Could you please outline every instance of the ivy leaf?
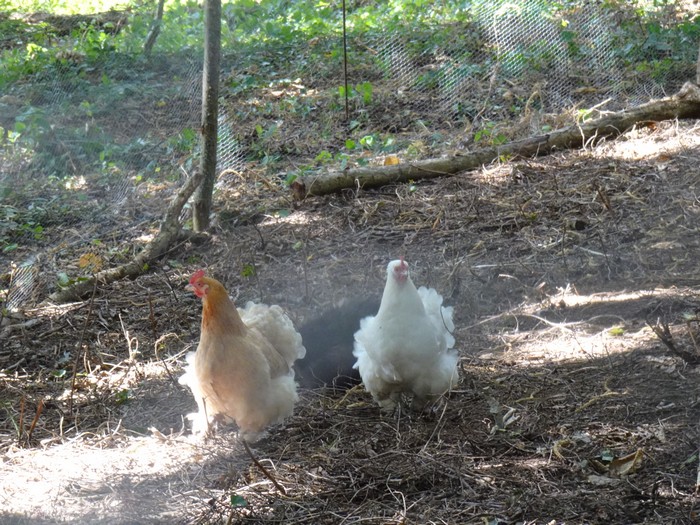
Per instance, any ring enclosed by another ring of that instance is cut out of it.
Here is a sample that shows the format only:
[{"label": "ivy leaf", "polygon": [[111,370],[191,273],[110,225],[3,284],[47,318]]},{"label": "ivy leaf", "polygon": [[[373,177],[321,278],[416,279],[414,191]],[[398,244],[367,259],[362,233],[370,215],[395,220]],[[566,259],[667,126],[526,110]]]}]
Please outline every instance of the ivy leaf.
[{"label": "ivy leaf", "polygon": [[67,273],[63,272],[59,272],[57,276],[57,281],[59,286],[63,288],[68,286],[72,284],[74,281],[69,277]]}]

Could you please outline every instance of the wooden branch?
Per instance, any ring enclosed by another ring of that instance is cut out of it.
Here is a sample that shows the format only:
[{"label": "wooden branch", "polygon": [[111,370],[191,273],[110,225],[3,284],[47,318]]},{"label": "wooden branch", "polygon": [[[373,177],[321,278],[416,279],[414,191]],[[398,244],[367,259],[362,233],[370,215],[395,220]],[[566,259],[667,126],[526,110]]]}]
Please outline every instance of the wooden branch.
[{"label": "wooden branch", "polygon": [[493,147],[482,148],[445,158],[426,160],[389,166],[367,167],[304,177],[291,184],[294,199],[300,200],[310,195],[323,195],[350,188],[367,188],[411,180],[438,177],[478,168],[499,158],[530,157],[548,154],[554,151],[580,147],[597,142],[603,139],[616,137],[637,124],[674,119],[700,118],[700,88],[688,81],[676,95],[647,103],[638,107],[608,115],[546,134]]},{"label": "wooden branch", "polygon": [[103,285],[119,280],[126,277],[133,278],[145,272],[148,263],[163,256],[178,238],[181,226],[179,222],[179,216],[184,206],[192,194],[202,181],[202,174],[198,172],[191,176],[184,184],[170,204],[160,225],[159,232],[133,260],[125,264],[98,272],[90,278],[58,291],[49,296],[49,300],[58,303],[79,300],[91,292],[96,283]]},{"label": "wooden branch", "polygon": [[689,365],[694,367],[700,365],[700,355],[693,352],[690,352],[682,348],[678,348],[675,344],[668,323],[657,323],[653,325],[647,320],[647,324],[659,339],[660,339],[673,355],[679,357]]},{"label": "wooden branch", "polygon": [[204,175],[202,182],[194,196],[192,212],[193,228],[194,232],[202,232],[210,227],[210,218],[213,202],[213,190],[216,178],[218,135],[218,107],[221,49],[221,0],[205,0],[204,4],[205,16],[204,60],[202,89],[201,142],[200,170]]}]

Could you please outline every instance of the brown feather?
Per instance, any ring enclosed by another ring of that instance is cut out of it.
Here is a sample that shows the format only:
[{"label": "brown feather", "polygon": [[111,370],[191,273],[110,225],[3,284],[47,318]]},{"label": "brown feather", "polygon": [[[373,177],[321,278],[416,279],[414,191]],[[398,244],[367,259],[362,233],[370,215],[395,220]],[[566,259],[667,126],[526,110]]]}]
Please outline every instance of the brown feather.
[{"label": "brown feather", "polygon": [[190,287],[202,300],[201,334],[197,351],[189,361],[190,365],[180,382],[190,387],[198,404],[199,412],[193,418],[195,431],[205,431],[208,421],[220,414],[226,420],[235,420],[245,436],[253,437],[270,424],[278,422],[292,413],[297,396],[291,366],[295,359],[303,356],[305,352],[299,335],[286,315],[278,306],[248,304],[240,313],[221,283],[200,271],[195,273],[190,281]]}]

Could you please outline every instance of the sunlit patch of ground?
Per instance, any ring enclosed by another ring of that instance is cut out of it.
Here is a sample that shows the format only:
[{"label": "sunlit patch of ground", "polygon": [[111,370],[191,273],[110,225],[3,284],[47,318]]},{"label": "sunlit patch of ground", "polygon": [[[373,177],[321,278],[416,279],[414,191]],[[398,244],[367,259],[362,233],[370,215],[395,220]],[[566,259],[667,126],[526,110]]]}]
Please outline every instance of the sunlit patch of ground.
[{"label": "sunlit patch of ground", "polygon": [[[178,246],[179,254],[142,278],[102,288],[93,300],[61,308],[31,311],[4,328],[0,358],[9,366],[0,378],[0,521],[11,523],[343,523],[642,523],[687,524],[696,518],[700,398],[698,369],[675,357],[648,327],[667,324],[676,346],[696,353],[699,276],[698,129],[692,126],[671,125],[633,133],[595,150],[510,163],[489,171],[353,194],[312,199],[292,208],[281,186],[263,189],[254,181],[231,180],[239,200],[217,202],[220,219],[209,243]],[[195,407],[189,393],[177,384],[184,354],[197,344],[201,304],[183,289],[192,270],[203,267],[226,283],[237,301],[262,300],[283,305],[298,324],[344,296],[381,294],[386,262],[401,254],[413,263],[415,283],[436,287],[455,308],[461,383],[432,414],[382,416],[361,387],[345,393],[302,390],[294,416],[254,446],[255,453],[287,493],[282,496],[243,452],[234,432],[228,429],[206,443],[191,439],[183,417]],[[79,260],[80,253],[66,253],[68,260]]]}]

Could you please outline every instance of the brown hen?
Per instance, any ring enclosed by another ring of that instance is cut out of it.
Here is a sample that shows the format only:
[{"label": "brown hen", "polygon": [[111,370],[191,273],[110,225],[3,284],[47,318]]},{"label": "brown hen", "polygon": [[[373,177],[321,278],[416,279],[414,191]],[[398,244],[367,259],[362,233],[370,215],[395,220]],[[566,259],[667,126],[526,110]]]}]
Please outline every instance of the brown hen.
[{"label": "brown hen", "polygon": [[190,387],[198,406],[198,412],[189,416],[193,421],[193,433],[206,432],[214,418],[236,422],[243,438],[253,442],[267,426],[280,422],[292,413],[295,403],[298,399],[292,366],[295,360],[304,357],[305,351],[301,337],[288,317],[279,306],[249,303],[242,309],[237,309],[220,282],[205,275],[203,269],[192,274],[189,287],[202,301],[201,335],[197,350],[187,356],[188,367],[179,382]]}]

